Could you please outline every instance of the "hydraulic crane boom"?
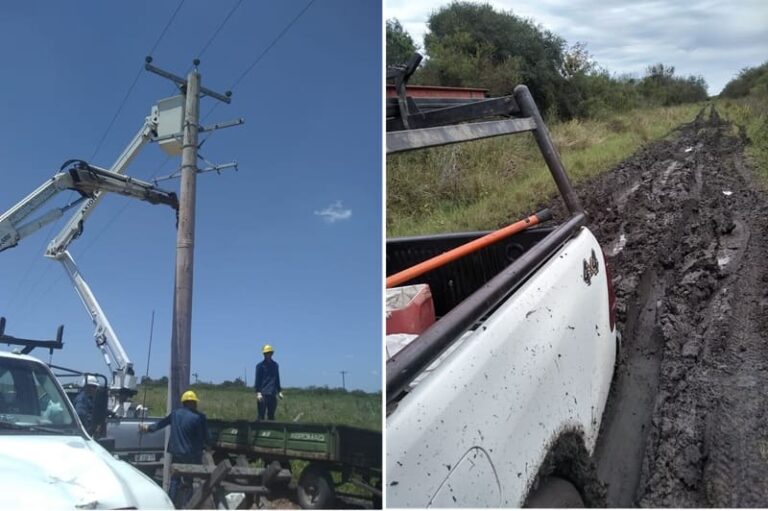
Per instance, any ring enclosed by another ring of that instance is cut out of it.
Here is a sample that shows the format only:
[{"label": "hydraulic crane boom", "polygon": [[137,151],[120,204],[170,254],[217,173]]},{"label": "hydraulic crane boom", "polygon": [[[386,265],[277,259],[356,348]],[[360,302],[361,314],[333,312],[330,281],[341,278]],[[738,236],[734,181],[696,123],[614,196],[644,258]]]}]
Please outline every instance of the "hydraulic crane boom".
[{"label": "hydraulic crane boom", "polygon": [[[58,254],[57,258],[64,266],[80,298],[96,326],[96,330],[94,334],[97,346],[102,352],[106,363],[113,375],[111,391],[118,394],[117,403],[111,403],[113,411],[119,412],[114,408],[134,394],[136,385],[133,365],[124,349],[120,343],[110,323],[68,251],[66,250]],[[114,360],[116,367],[112,367]]]},{"label": "hydraulic crane boom", "polygon": [[[113,192],[147,201],[154,204],[166,204],[178,210],[178,200],[175,193],[161,190],[149,183],[118,174],[89,164],[81,160],[70,160],[63,165],[61,171],[55,175],[22,201],[0,216],[0,251],[13,247],[22,239],[62,216],[64,212],[88,198],[92,198],[98,192]],[[63,207],[54,209],[32,220],[27,220],[28,217],[58,193],[65,190],[73,190],[80,193],[81,197]]]},{"label": "hydraulic crane boom", "polygon": [[[57,254],[67,250],[69,244],[81,234],[83,229],[83,223],[100,201],[102,196],[101,192],[97,192],[84,202],[59,233],[49,244],[46,250],[46,255],[55,258]],[[113,164],[109,170],[116,174],[124,174],[128,166],[145,144],[151,141],[156,134],[158,119],[157,107],[154,107],[151,115],[145,118],[144,125]]]},{"label": "hydraulic crane boom", "polygon": [[[178,210],[178,201],[175,193],[162,190],[149,183],[123,175],[128,166],[144,145],[157,136],[158,109],[153,108],[152,114],[146,118],[143,126],[109,170],[95,166],[81,160],[71,160],[64,163],[60,171],[24,199],[0,216],[0,251],[16,246],[21,240],[59,218],[68,210],[80,206],[62,230],[49,244],[45,255],[61,262],[95,325],[95,341],[112,373],[113,379],[110,390],[110,407],[115,414],[124,416],[130,403],[125,403],[135,392],[136,382],[132,363],[110,323],[67,249],[70,243],[82,233],[84,221],[100,201],[104,192],[117,193],[156,204],[166,204]],[[39,216],[32,216],[58,193],[66,190],[77,191],[81,196],[61,207],[55,207]]]},{"label": "hydraulic crane boom", "polygon": [[[45,255],[61,262],[77,293],[95,325],[94,337],[97,346],[101,351],[106,363],[112,374],[109,408],[118,416],[126,416],[131,403],[125,404],[136,391],[136,380],[132,362],[108,319],[68,250],[69,244],[82,233],[85,219],[91,214],[95,206],[100,202],[102,194],[97,192],[80,206],[57,236],[49,243]],[[109,171],[123,175],[130,163],[142,148],[156,136],[158,118],[157,109],[153,108],[152,114],[145,119],[144,125],[113,164]]]}]

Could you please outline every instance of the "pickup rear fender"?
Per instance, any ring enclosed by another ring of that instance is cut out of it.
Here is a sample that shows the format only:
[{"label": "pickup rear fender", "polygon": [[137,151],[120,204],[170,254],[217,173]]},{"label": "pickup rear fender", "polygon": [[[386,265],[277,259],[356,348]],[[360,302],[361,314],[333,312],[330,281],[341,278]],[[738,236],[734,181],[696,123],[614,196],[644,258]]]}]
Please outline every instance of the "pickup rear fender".
[{"label": "pickup rear fender", "polygon": [[[388,500],[394,507],[455,506],[521,506],[550,447],[564,431],[582,431],[584,446],[592,454],[612,377],[616,351],[616,333],[610,329],[607,284],[598,242],[585,227],[577,235],[560,248],[542,267],[469,335],[403,398],[387,420],[387,448]],[[462,467],[467,455],[484,457],[474,470],[472,464]],[[585,261],[592,266],[592,253],[597,254],[598,264],[590,270],[589,279],[585,279]],[[488,491],[494,480],[498,480],[498,491]],[[457,477],[454,468],[459,466],[462,477]]]}]

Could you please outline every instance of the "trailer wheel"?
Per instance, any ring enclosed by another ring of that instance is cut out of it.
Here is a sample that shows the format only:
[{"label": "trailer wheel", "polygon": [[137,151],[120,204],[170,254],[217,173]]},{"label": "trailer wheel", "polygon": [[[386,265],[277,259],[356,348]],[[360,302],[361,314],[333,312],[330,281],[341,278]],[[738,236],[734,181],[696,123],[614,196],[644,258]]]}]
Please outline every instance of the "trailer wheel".
[{"label": "trailer wheel", "polygon": [[548,477],[541,480],[537,488],[531,492],[524,505],[525,508],[584,508],[585,504],[583,499],[574,485],[567,480],[557,477]]},{"label": "trailer wheel", "polygon": [[297,493],[299,503],[303,509],[322,509],[331,507],[335,500],[335,494],[333,482],[330,474],[326,468],[316,464],[310,464],[303,470],[298,483]]}]

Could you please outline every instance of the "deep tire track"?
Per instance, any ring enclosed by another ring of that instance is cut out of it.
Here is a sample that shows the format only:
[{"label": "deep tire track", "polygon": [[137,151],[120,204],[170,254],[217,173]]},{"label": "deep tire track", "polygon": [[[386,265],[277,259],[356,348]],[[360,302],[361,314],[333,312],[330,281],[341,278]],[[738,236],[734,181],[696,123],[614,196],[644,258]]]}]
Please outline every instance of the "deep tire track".
[{"label": "deep tire track", "polygon": [[743,158],[744,140],[712,110],[678,129],[672,138],[649,145],[611,171],[578,188],[595,233],[603,245],[613,270],[619,308],[619,326],[624,336],[623,350],[603,423],[603,429],[596,453],[599,475],[608,485],[609,506],[690,507],[726,507],[768,506],[768,292],[768,211],[766,195],[757,190]]}]

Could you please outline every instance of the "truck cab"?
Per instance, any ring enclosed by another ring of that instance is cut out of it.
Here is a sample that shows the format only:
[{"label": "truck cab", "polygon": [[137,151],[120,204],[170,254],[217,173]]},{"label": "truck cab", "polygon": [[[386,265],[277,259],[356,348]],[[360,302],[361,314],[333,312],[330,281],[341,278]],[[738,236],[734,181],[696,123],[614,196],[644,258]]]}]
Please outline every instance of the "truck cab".
[{"label": "truck cab", "polygon": [[115,458],[85,431],[62,387],[47,366],[36,358],[23,354],[0,352],[0,469],[4,475],[0,484],[0,507],[7,509],[29,508],[50,509],[78,508],[85,509],[146,508],[161,509],[173,509],[172,503],[163,490],[149,478],[128,464]]}]

